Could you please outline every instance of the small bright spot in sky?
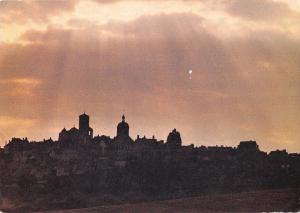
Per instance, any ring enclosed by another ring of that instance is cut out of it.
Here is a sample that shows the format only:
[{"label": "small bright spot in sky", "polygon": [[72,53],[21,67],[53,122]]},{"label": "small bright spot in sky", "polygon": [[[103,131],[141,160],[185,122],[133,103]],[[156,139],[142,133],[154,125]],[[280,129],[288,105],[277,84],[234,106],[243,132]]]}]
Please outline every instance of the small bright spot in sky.
[{"label": "small bright spot in sky", "polygon": [[191,69],[188,71],[189,75],[189,78],[191,81],[192,77],[192,73],[193,71]]}]

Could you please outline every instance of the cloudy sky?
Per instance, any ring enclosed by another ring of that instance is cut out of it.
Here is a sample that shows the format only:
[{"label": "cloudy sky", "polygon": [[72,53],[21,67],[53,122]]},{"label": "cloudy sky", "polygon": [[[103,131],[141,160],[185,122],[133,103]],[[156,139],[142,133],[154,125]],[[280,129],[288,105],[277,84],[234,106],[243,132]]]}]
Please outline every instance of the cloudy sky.
[{"label": "cloudy sky", "polygon": [[[91,116],[91,124],[96,134],[116,135],[116,126],[124,111],[130,127],[130,134],[134,139],[137,134],[166,139],[169,130],[176,128],[181,132],[184,144],[236,146],[240,140],[256,139],[262,150],[285,149],[291,152],[300,152],[300,0],[294,0],[160,0],[135,1],[117,0],[56,0],[43,0],[13,1],[0,0],[0,145],[13,136],[22,137],[28,136],[30,140],[39,140],[50,137],[57,139],[58,133],[63,127],[70,128],[77,125],[78,115],[84,111]],[[191,68],[193,71],[191,80],[188,72]]]}]

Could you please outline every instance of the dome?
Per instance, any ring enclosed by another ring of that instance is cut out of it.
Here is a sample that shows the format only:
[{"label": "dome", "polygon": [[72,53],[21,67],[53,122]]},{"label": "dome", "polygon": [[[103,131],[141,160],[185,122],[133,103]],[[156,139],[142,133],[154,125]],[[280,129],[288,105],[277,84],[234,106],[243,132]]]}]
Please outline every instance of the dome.
[{"label": "dome", "polygon": [[181,137],[179,132],[175,129],[173,129],[172,132],[170,132],[167,138],[167,140],[166,144],[170,147],[177,148],[175,147],[180,147],[182,143]]},{"label": "dome", "polygon": [[123,121],[122,121],[118,124],[117,128],[129,128],[129,126],[127,122]]},{"label": "dome", "polygon": [[122,120],[117,126],[117,136],[129,136],[129,126],[127,122],[125,122],[125,117],[123,114],[122,119]]}]

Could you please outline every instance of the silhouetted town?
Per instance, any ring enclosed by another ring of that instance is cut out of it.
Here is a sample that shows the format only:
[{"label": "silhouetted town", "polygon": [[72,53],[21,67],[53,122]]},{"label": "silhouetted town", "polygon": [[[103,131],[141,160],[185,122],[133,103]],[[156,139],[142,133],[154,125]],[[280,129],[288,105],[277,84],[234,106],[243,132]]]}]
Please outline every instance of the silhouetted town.
[{"label": "silhouetted town", "polygon": [[241,141],[237,147],[215,146],[197,146],[191,145],[183,146],[179,130],[173,129],[167,137],[166,141],[157,139],[153,136],[149,138],[137,136],[135,140],[130,137],[128,124],[123,116],[117,126],[116,136],[112,138],[105,135],[93,136],[93,130],[89,124],[89,116],[85,113],[79,116],[79,128],[74,127],[68,130],[63,128],[59,134],[57,142],[50,139],[37,142],[31,142],[26,138],[12,138],[0,151],[0,198],[6,198],[34,204],[27,209],[34,210],[85,207],[110,203],[136,202],[174,198],[211,193],[235,192],[264,189],[299,187],[300,179],[300,155],[296,153],[288,153],[284,150],[278,150],[267,153],[260,150],[256,141]]}]

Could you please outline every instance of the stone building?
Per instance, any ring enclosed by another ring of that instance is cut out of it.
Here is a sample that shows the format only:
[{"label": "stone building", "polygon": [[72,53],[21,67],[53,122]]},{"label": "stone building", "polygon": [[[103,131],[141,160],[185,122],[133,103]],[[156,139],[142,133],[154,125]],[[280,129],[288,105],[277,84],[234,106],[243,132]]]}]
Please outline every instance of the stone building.
[{"label": "stone building", "polygon": [[180,134],[176,129],[173,129],[172,132],[170,132],[167,138],[167,139],[166,143],[167,147],[172,148],[180,148],[182,144],[182,142]]},{"label": "stone building", "polygon": [[113,141],[113,142],[118,144],[122,146],[123,145],[128,144],[126,145],[133,144],[134,141],[133,140],[129,135],[129,124],[125,121],[125,117],[123,114],[122,119],[122,121],[118,123],[117,128],[117,134]]},{"label": "stone building", "polygon": [[70,130],[66,130],[65,127],[59,134],[59,139],[57,139],[61,142],[71,142],[71,143],[75,142],[86,143],[91,142],[91,141],[93,138],[93,130],[89,125],[89,116],[85,113],[79,116],[79,129],[78,129],[75,127],[71,128]]},{"label": "stone building", "polygon": [[9,142],[4,148],[5,152],[18,151],[22,151],[28,148],[29,146],[29,142],[27,138],[22,138],[24,139],[18,138],[13,137]]},{"label": "stone building", "polygon": [[259,147],[256,142],[257,141],[253,141],[252,140],[248,141],[241,141],[237,148],[238,151],[241,152],[246,152],[250,153],[248,152],[252,153],[259,152]]}]

